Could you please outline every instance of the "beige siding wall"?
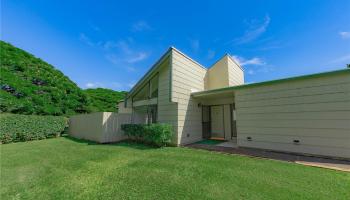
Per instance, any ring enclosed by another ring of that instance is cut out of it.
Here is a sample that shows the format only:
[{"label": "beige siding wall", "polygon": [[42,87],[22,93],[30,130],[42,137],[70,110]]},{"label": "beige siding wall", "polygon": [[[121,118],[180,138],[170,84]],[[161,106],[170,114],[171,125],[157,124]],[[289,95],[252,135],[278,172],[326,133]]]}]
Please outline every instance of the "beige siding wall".
[{"label": "beige siding wall", "polygon": [[208,90],[220,88],[229,86],[228,68],[227,61],[227,57],[225,56],[208,69],[207,73],[207,77],[206,81],[207,81],[205,90]]},{"label": "beige siding wall", "polygon": [[177,103],[177,123],[178,131],[177,129],[178,141],[177,139],[178,144],[185,144],[197,141],[202,139],[202,112],[201,107],[197,107],[199,102],[193,99],[190,94],[195,91],[200,91],[204,90],[204,81],[207,70],[195,62],[180,53],[176,51],[172,51],[172,101]]},{"label": "beige siding wall", "polygon": [[125,102],[119,102],[118,105],[118,113],[132,113],[132,111],[131,107],[125,107]]},{"label": "beige siding wall", "polygon": [[[159,79],[158,100],[158,119],[159,123],[167,123],[173,125],[174,131],[176,133],[177,133],[177,104],[170,101],[170,85],[171,77],[170,79],[171,74],[170,67],[170,57],[163,62],[163,63],[159,70]],[[178,134],[174,134],[173,142],[177,145],[177,135]]]},{"label": "beige siding wall", "polygon": [[219,97],[215,98],[211,98],[205,99],[207,98],[200,99],[200,101],[202,104],[203,105],[217,105],[230,104],[234,103],[234,97]]},{"label": "beige siding wall", "polygon": [[205,90],[217,89],[220,88],[232,86],[240,85],[244,84],[244,73],[241,67],[235,62],[233,60],[229,55],[226,55],[218,61],[211,67],[208,69],[205,80]]},{"label": "beige siding wall", "polygon": [[241,67],[236,63],[232,60],[232,58],[227,57],[227,60],[226,60],[228,68],[228,82],[229,86],[235,86],[244,84],[244,73]]},{"label": "beige siding wall", "polygon": [[224,121],[225,135],[225,139],[230,140],[231,138],[231,114],[230,105],[224,105]]},{"label": "beige siding wall", "polygon": [[[253,87],[243,88],[235,92],[235,99],[237,114],[238,146],[250,147],[292,152],[296,152],[339,157],[345,157],[350,158],[350,73],[346,74],[330,75],[327,77],[322,77],[291,81],[283,83],[278,83]],[[294,144],[292,140],[299,140],[301,144]],[[247,137],[251,137],[253,141],[247,141]]]}]

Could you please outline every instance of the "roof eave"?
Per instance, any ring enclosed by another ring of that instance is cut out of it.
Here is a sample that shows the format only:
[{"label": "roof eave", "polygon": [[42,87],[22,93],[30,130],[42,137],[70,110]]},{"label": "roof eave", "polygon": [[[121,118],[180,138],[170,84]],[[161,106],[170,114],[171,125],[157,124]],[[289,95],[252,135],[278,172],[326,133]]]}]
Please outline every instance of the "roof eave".
[{"label": "roof eave", "polygon": [[174,47],[169,47],[167,51],[158,59],[146,73],[130,90],[127,95],[127,98],[131,96],[136,89],[137,88],[151,75],[154,71],[156,71],[162,62],[171,52],[173,48]]},{"label": "roof eave", "polygon": [[221,88],[210,90],[203,91],[191,93],[191,96],[196,97],[198,97],[202,95],[209,94],[218,93],[224,91],[231,90],[235,90],[248,88],[258,86],[268,85],[273,84],[286,82],[298,80],[303,79],[313,78],[317,77],[321,77],[329,75],[334,75],[338,74],[349,73],[350,75],[350,69],[348,68],[346,69],[344,69],[326,72],[311,74],[300,76],[286,78],[274,80],[267,81],[255,83],[239,85],[237,86],[233,86]]}]

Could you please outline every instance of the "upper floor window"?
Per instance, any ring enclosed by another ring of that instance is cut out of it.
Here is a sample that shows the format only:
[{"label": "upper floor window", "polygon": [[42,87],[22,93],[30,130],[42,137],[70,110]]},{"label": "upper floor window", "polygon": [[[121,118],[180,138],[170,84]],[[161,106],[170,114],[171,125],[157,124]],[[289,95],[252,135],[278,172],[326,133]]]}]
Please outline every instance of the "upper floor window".
[{"label": "upper floor window", "polygon": [[158,97],[158,86],[159,80],[158,75],[154,76],[150,81],[150,97],[153,98]]},{"label": "upper floor window", "polygon": [[150,99],[149,98],[149,85],[147,84],[143,86],[136,94],[133,98],[133,101],[137,101]]},{"label": "upper floor window", "polygon": [[154,76],[138,91],[137,92],[133,98],[133,101],[148,100],[146,99],[154,98],[158,97],[158,87],[159,83],[158,78],[158,74]]}]

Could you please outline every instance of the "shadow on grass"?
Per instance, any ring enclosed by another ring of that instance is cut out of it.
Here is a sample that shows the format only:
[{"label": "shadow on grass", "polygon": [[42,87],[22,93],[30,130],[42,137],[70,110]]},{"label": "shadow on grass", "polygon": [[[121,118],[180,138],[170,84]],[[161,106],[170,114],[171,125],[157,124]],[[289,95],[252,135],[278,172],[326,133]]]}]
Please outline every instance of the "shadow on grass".
[{"label": "shadow on grass", "polygon": [[75,142],[88,145],[94,145],[109,146],[113,146],[126,147],[141,150],[145,150],[160,149],[158,148],[153,146],[140,143],[130,140],[125,140],[117,142],[111,143],[98,143],[93,141],[89,141],[89,140],[75,138],[68,135],[64,135],[66,136],[61,136]]}]

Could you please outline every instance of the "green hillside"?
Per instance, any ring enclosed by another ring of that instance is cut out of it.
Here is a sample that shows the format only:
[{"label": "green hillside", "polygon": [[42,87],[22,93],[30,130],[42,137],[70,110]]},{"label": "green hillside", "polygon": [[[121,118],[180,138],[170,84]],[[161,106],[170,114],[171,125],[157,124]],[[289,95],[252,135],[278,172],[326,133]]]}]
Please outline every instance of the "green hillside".
[{"label": "green hillside", "polygon": [[[124,93],[110,90],[100,89],[93,89],[85,91],[81,89],[72,81],[61,72],[42,60],[28,53],[5,42],[0,41],[0,111],[4,112],[22,114],[55,115],[70,115],[80,113],[85,113],[93,111],[116,111],[116,103],[123,97]],[[86,96],[91,94],[91,97]],[[97,97],[101,95],[104,97]]]},{"label": "green hillside", "polygon": [[92,112],[101,111],[116,112],[117,110],[117,102],[125,98],[126,92],[122,91],[120,92],[102,88],[98,88],[96,89],[88,89],[84,90],[84,93],[89,97],[90,107]]}]

